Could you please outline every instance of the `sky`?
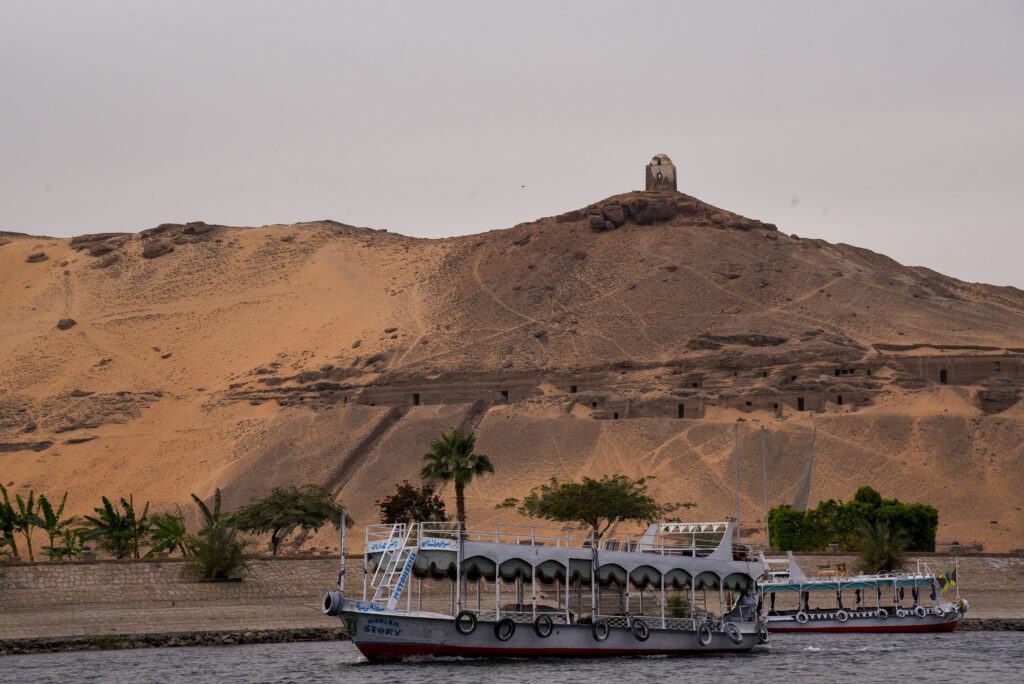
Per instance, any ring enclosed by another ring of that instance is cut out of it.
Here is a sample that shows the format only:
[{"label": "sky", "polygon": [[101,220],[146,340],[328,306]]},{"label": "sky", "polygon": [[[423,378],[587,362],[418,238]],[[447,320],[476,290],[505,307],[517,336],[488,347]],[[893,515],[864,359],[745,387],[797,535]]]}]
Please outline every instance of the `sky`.
[{"label": "sky", "polygon": [[644,166],[655,153],[667,153],[678,168],[679,190],[736,213],[775,224],[784,232],[856,245],[966,280],[1024,287],[1024,3],[975,1],[631,2],[401,2],[31,1],[0,0],[0,230],[55,236],[142,230],[162,223],[192,221],[247,226],[329,219],[426,238],[479,233],[577,209],[612,195],[644,187]]}]

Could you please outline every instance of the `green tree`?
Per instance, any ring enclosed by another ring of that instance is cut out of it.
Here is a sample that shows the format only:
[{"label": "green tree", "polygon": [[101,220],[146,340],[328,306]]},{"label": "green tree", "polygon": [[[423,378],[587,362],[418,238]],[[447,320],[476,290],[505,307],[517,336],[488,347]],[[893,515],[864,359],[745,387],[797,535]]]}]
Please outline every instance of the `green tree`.
[{"label": "green tree", "polygon": [[106,497],[102,497],[103,506],[95,509],[96,516],[84,516],[86,529],[82,536],[83,540],[89,541],[96,540],[101,547],[116,558],[140,558],[140,542],[149,535],[150,519],[148,514],[149,502],[146,503],[141,515],[137,515],[131,494],[127,499],[121,497],[120,502],[123,512]]},{"label": "green tree", "polygon": [[63,543],[63,547],[54,547],[52,539],[50,547],[45,547],[45,549],[52,560],[60,560],[77,558],[81,557],[83,550],[81,542],[80,531],[75,528],[68,527],[62,530],[60,538]]},{"label": "green tree", "polygon": [[515,498],[506,499],[498,508],[518,508],[519,512],[528,516],[561,522],[576,522],[586,524],[593,529],[596,537],[600,538],[613,524],[626,521],[645,523],[659,520],[682,507],[688,508],[696,505],[692,503],[660,504],[647,493],[647,482],[652,476],[633,479],[624,475],[616,474],[610,477],[606,475],[599,480],[584,476],[581,482],[560,482],[553,476],[549,483],[534,487],[521,503]]},{"label": "green tree", "polygon": [[187,557],[190,552],[188,545],[188,536],[184,516],[179,507],[176,513],[165,512],[152,515],[149,542],[153,545],[145,555],[146,558],[152,558],[155,554],[167,551],[180,551],[183,556]]},{"label": "green tree", "polygon": [[0,491],[3,497],[3,502],[0,506],[0,540],[0,547],[9,547],[13,556],[18,556],[18,552],[15,535],[16,529],[17,513],[11,503],[9,497],[7,489],[2,485],[0,485]]},{"label": "green tree", "polygon": [[900,529],[891,525],[883,520],[876,520],[872,522],[864,522],[860,529],[860,569],[866,573],[889,572],[896,570],[902,565],[904,548],[906,543],[906,538]]},{"label": "green tree", "polygon": [[435,479],[444,482],[452,482],[455,488],[456,500],[456,517],[459,522],[466,522],[465,501],[465,487],[477,477],[495,471],[487,455],[475,453],[475,435],[453,430],[449,435],[443,434],[431,444],[431,451],[423,456],[423,466],[421,470],[421,477],[426,480]]},{"label": "green tree", "polygon": [[798,512],[786,504],[769,510],[769,523],[773,540],[782,550],[803,551],[822,551],[834,540],[845,551],[859,550],[861,546],[861,529],[864,524],[884,520],[892,529],[899,529],[905,537],[907,551],[934,551],[938,514],[934,507],[922,503],[905,504],[896,499],[886,500],[872,487],[860,487],[851,502],[845,503],[831,499],[819,502],[816,508]]},{"label": "green tree", "polygon": [[[345,510],[343,505],[334,503],[332,495],[321,485],[309,484],[301,487],[274,488],[269,495],[261,499],[254,498],[232,515],[232,522],[240,530],[259,534],[270,533],[272,555],[276,557],[281,541],[298,528],[307,531],[315,531],[329,522],[338,528]],[[346,519],[347,526],[351,526],[351,519]]]},{"label": "green tree", "polygon": [[422,522],[438,522],[447,520],[445,506],[442,500],[434,493],[434,489],[428,485],[424,485],[421,489],[416,489],[407,480],[397,485],[395,493],[375,502],[380,510],[380,518],[382,523],[389,524],[404,522],[410,519]]},{"label": "green tree", "polygon": [[55,511],[51,503],[45,495],[40,495],[38,501],[40,525],[47,535],[49,544],[45,549],[51,562],[60,558],[54,556],[54,540],[63,534],[64,530],[78,523],[77,517],[63,518],[63,513],[68,495],[66,491],[57,509]]},{"label": "green tree", "polygon": [[29,561],[34,563],[34,557],[32,541],[32,533],[35,528],[42,526],[42,521],[38,514],[38,502],[35,497],[34,491],[30,491],[27,501],[18,493],[15,498],[17,506],[13,523],[15,531],[19,532],[25,537],[26,545],[29,555]]},{"label": "green tree", "polygon": [[191,553],[191,562],[187,564],[183,570],[183,574],[203,579],[224,579],[239,576],[249,571],[249,561],[256,556],[251,552],[249,542],[238,537],[238,531],[231,522],[231,517],[221,512],[222,499],[220,490],[216,488],[214,496],[214,506],[212,510],[193,493],[192,497],[200,511],[204,525],[197,534],[188,538],[187,545]]}]

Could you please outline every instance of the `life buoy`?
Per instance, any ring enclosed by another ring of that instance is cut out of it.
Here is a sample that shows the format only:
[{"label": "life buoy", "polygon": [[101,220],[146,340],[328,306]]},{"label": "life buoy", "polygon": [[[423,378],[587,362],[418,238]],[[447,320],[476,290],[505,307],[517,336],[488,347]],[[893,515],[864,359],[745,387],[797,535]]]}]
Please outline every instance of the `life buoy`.
[{"label": "life buoy", "polygon": [[467,610],[463,610],[455,617],[455,628],[460,634],[467,635],[472,633],[475,629],[477,625],[477,618],[474,613]]},{"label": "life buoy", "polygon": [[604,641],[610,636],[610,626],[609,621],[605,618],[601,618],[593,622],[592,631],[594,639],[598,641]]},{"label": "life buoy", "polygon": [[877,612],[877,617],[880,619],[885,620],[888,616],[889,615],[888,611],[884,608],[879,608]]},{"label": "life buoy", "polygon": [[901,608],[897,608],[896,611],[896,615],[898,618],[902,618],[906,617],[906,612]]},{"label": "life buoy", "polygon": [[697,634],[698,641],[701,646],[707,646],[711,643],[712,637],[712,631],[710,625],[704,622],[699,628]]},{"label": "life buoy", "polygon": [[725,631],[730,640],[737,644],[741,643],[743,638],[739,628],[732,622],[725,623]]},{"label": "life buoy", "polygon": [[762,622],[758,622],[757,629],[757,635],[759,643],[764,644],[768,643],[770,639],[769,631],[766,625]]},{"label": "life buoy", "polygon": [[808,615],[802,611],[797,613],[796,617],[796,621],[801,624],[805,624],[808,620]]},{"label": "life buoy", "polygon": [[925,609],[919,605],[914,608],[914,614],[919,618],[924,618],[927,614]]},{"label": "life buoy", "polygon": [[516,627],[515,622],[510,618],[506,617],[497,622],[494,628],[495,636],[501,641],[507,641],[514,635]]},{"label": "life buoy", "polygon": [[640,641],[646,641],[650,635],[650,631],[645,621],[634,618],[630,623],[630,629],[636,639]]},{"label": "life buoy", "polygon": [[542,638],[545,638],[551,635],[553,631],[554,625],[553,621],[550,615],[542,614],[537,616],[534,622],[534,630],[537,635]]},{"label": "life buoy", "polygon": [[849,618],[849,614],[844,610],[839,610],[836,614],[836,618],[841,622],[846,622]]}]

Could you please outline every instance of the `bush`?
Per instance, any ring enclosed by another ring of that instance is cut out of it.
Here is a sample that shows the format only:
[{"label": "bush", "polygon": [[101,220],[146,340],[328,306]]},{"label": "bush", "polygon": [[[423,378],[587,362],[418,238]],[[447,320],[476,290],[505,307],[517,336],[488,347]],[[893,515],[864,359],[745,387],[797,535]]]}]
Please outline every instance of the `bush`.
[{"label": "bush", "polygon": [[250,550],[250,542],[239,538],[237,530],[223,520],[206,527],[190,540],[190,546],[192,550],[191,561],[184,569],[183,574],[199,579],[224,579],[241,576],[248,573],[250,560],[256,556]]}]

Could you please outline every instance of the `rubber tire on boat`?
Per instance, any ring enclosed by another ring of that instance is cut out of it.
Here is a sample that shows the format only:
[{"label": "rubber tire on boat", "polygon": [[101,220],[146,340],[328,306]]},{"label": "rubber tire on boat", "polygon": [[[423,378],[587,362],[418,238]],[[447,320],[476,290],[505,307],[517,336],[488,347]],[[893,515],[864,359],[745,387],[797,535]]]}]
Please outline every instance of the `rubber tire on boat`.
[{"label": "rubber tire on boat", "polygon": [[933,609],[936,616],[940,617],[944,617],[945,611],[941,606],[937,605],[933,607]]},{"label": "rubber tire on boat", "polygon": [[338,591],[329,591],[323,596],[322,603],[322,612],[326,615],[331,616],[335,616],[339,615],[344,601],[343,595]]},{"label": "rubber tire on boat", "polygon": [[725,631],[730,640],[737,644],[742,643],[743,637],[741,632],[735,624],[731,622],[727,622],[725,625]]},{"label": "rubber tire on boat", "polygon": [[701,646],[707,646],[711,643],[712,637],[712,631],[710,625],[704,623],[698,628],[697,635],[697,639]]},{"label": "rubber tire on boat", "polygon": [[601,618],[594,621],[592,627],[592,632],[593,636],[596,641],[604,641],[609,637],[611,628],[609,622],[606,618]]},{"label": "rubber tire on boat", "polygon": [[534,622],[534,630],[537,636],[541,638],[546,638],[552,634],[554,627],[553,621],[550,615],[543,614],[537,616]]},{"label": "rubber tire on boat", "polygon": [[907,617],[906,616],[906,612],[901,608],[897,608],[896,611],[896,617],[901,618]]},{"label": "rubber tire on boat", "polygon": [[927,614],[925,610],[922,606],[919,605],[914,608],[914,614],[919,618],[924,618]]},{"label": "rubber tire on boat", "polygon": [[836,614],[836,618],[841,622],[846,622],[849,618],[849,614],[844,610],[839,610]]},{"label": "rubber tire on boat", "polygon": [[805,624],[808,620],[808,615],[802,611],[797,613],[796,617],[796,621],[801,624]]},{"label": "rubber tire on boat", "polygon": [[630,622],[630,628],[633,635],[638,641],[646,641],[650,635],[650,631],[645,621],[641,619],[634,619]]},{"label": "rubber tire on boat", "polygon": [[889,615],[888,611],[884,608],[879,608],[877,611],[877,617],[880,619],[885,620],[888,616]]},{"label": "rubber tire on boat", "polygon": [[[455,617],[455,628],[460,634],[467,635],[471,634],[475,629],[477,625],[477,617],[471,611],[463,610]],[[465,626],[463,621],[467,619],[469,620],[469,624]]]},{"label": "rubber tire on boat", "polygon": [[514,635],[516,628],[515,622],[510,618],[506,617],[497,622],[494,627],[494,632],[497,639],[501,641],[507,641]]},{"label": "rubber tire on boat", "polygon": [[768,643],[770,639],[769,631],[765,623],[761,622],[758,622],[757,629],[757,635],[759,643],[764,644]]}]

